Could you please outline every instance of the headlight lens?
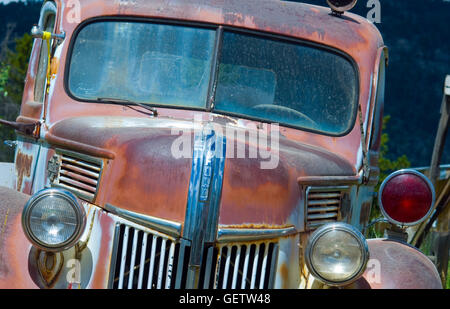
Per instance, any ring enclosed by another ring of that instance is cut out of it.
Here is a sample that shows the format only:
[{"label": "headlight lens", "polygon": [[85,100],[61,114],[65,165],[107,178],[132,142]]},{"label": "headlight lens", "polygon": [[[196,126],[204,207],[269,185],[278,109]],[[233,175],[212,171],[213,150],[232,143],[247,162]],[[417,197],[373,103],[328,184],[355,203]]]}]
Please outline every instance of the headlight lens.
[{"label": "headlight lens", "polygon": [[306,261],[309,269],[313,276],[327,284],[332,285],[341,285],[348,284],[360,277],[365,269],[369,256],[367,243],[363,235],[357,230],[350,225],[342,223],[332,223],[324,226],[314,232],[310,238],[306,250]]},{"label": "headlight lens", "polygon": [[84,229],[85,223],[85,215],[83,207],[79,204],[76,198],[70,192],[58,189],[45,189],[35,194],[28,202],[24,209],[22,217],[22,224],[26,235],[33,244],[38,247],[48,251],[60,251],[68,248],[74,245],[79,239]]}]

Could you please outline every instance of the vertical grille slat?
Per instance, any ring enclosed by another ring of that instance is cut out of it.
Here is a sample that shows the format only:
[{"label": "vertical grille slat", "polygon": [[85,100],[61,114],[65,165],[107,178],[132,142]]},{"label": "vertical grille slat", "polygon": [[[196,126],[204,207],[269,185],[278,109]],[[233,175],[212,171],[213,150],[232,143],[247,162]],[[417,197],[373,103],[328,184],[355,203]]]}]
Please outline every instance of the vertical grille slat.
[{"label": "vertical grille slat", "polygon": [[111,273],[111,281],[110,286],[115,289],[167,289],[175,287],[174,274],[177,274],[180,254],[185,254],[180,251],[180,244],[168,237],[158,235],[141,230],[125,224],[120,224],[116,233],[117,240],[116,252],[113,252],[113,260],[111,264],[114,268]]},{"label": "vertical grille slat", "polygon": [[215,248],[211,246],[211,247],[206,248],[205,253],[206,251],[206,260],[204,269],[202,269],[203,273],[200,274],[200,279],[203,280],[201,285],[199,286],[205,289],[211,288],[210,287],[211,277],[213,276],[212,271],[212,265],[215,265],[214,260],[215,252]]},{"label": "vertical grille slat", "polygon": [[216,261],[214,275],[215,273],[215,278],[213,288],[216,289],[218,288],[220,279],[219,277],[220,273],[220,267],[221,263],[222,253],[224,247],[222,247],[218,250],[220,250],[217,256],[217,260]]},{"label": "vertical grille slat", "polygon": [[[213,250],[214,246],[209,247],[205,252],[205,259],[202,265],[202,270],[200,274],[201,287],[205,288],[224,289],[268,289],[271,285],[271,280],[274,276],[275,266],[274,260],[277,254],[277,248],[274,242],[261,242],[239,244],[222,244]],[[210,278],[210,273],[213,278]]]},{"label": "vertical grille slat", "polygon": [[172,278],[173,270],[174,257],[175,249],[175,243],[172,242],[170,245],[169,255],[168,262],[166,277],[166,281],[165,288],[168,289],[171,287]]},{"label": "vertical grille slat", "polygon": [[128,225],[125,229],[123,237],[123,241],[122,252],[120,263],[119,283],[119,289],[121,289],[123,288],[124,276],[126,263],[127,251],[127,246],[129,234],[129,229]]},{"label": "vertical grille slat", "polygon": [[[188,241],[181,239],[177,241],[165,235],[142,230],[127,224],[122,223],[117,226],[112,265],[110,286],[115,289],[160,289],[185,288],[190,256],[190,247]],[[276,265],[275,260],[278,253],[276,242],[259,240],[254,242],[229,244],[225,243],[216,244],[212,243],[205,245],[198,283],[198,288],[233,289],[239,288],[264,289],[270,288],[276,271]]]},{"label": "vertical grille slat", "polygon": [[262,270],[260,282],[259,289],[263,289],[264,287],[265,277],[267,265],[268,252],[269,246],[266,245],[264,249],[263,259]]},{"label": "vertical grille slat", "polygon": [[255,251],[256,249],[255,256],[253,266],[251,279],[251,283],[250,288],[253,289],[255,288],[256,275],[258,264],[257,262],[259,257],[259,246],[256,246]]},{"label": "vertical grille slat", "polygon": [[223,289],[226,289],[227,287],[228,279],[228,275],[230,266],[231,252],[227,252],[231,250],[227,250],[225,257],[226,257],[225,267],[223,279],[222,286]]},{"label": "vertical grille slat", "polygon": [[161,288],[163,284],[163,273],[164,267],[165,257],[166,249],[165,251],[166,245],[166,241],[167,241],[164,237],[162,240],[159,261],[158,273],[157,282],[157,289],[161,289]]},{"label": "vertical grille slat", "polygon": [[240,260],[241,247],[240,246],[237,248],[236,259],[234,263],[234,266],[232,284],[232,289],[236,289],[236,288],[238,277],[239,266]]},{"label": "vertical grille slat", "polygon": [[136,255],[137,249],[138,231],[136,228],[134,231],[132,248],[131,257],[130,271],[129,276],[128,285],[128,289],[131,289],[133,284],[134,271],[135,267]]},{"label": "vertical grille slat", "polygon": [[146,255],[147,244],[148,234],[146,233],[144,233],[142,243],[140,261],[139,271],[138,284],[138,289],[142,289],[142,287],[144,275],[145,255]]},{"label": "vertical grille slat", "polygon": [[156,245],[157,241],[157,237],[155,236],[153,236],[151,248],[150,263],[148,278],[147,289],[151,289],[153,281],[154,270],[155,260]]},{"label": "vertical grille slat", "polygon": [[250,256],[250,250],[247,249],[246,252],[245,258],[243,271],[243,275],[241,281],[241,289],[245,289],[246,287],[246,282],[245,278],[247,278],[248,269]]}]

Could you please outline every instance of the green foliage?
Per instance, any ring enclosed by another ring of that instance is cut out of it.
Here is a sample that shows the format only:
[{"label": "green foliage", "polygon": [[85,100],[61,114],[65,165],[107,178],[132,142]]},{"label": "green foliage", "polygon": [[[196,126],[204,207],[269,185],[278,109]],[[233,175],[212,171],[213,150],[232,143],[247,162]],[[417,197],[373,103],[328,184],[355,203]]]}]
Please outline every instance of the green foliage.
[{"label": "green foliage", "polygon": [[6,97],[7,95],[7,91],[5,90],[5,86],[8,80],[9,74],[9,66],[2,64],[0,64],[0,98],[2,97]]},{"label": "green foliage", "polygon": [[27,72],[28,66],[28,62],[32,47],[33,38],[27,33],[20,38],[16,39],[16,44],[14,52],[9,51],[6,58],[6,64],[9,68],[8,82],[5,86],[6,91],[13,102],[19,104],[21,103],[22,95],[24,87],[24,80]]},{"label": "green foliage", "polygon": [[[380,177],[380,184],[391,173],[395,171],[400,169],[409,168],[411,165],[406,155],[402,155],[394,160],[388,158],[389,149],[388,145],[389,141],[389,137],[387,133],[382,133],[381,140],[379,159]],[[383,132],[386,132],[387,125],[390,120],[390,116],[385,116],[383,119],[383,126],[382,128]]]},{"label": "green foliage", "polygon": [[[0,63],[0,98],[1,110],[5,109],[6,104],[8,104],[7,92],[5,88],[7,84],[9,75],[9,66],[3,63]],[[0,162],[8,161],[12,160],[13,153],[11,149],[2,144],[0,144],[0,158]],[[0,143],[1,143],[5,140],[9,140],[14,139],[14,130],[11,129],[4,126],[0,126]],[[5,116],[3,112],[0,114],[0,118],[5,118],[6,114]]]},{"label": "green foliage", "polygon": [[[381,184],[387,176],[393,172],[402,169],[409,168],[411,165],[407,156],[403,155],[395,159],[394,160],[388,157],[389,149],[388,145],[389,143],[389,138],[388,133],[383,133],[381,137],[381,142],[379,155],[379,159],[380,177],[378,185],[377,184],[376,189],[377,193]],[[382,215],[378,203],[378,199],[374,198],[372,210],[371,209],[370,221],[372,221],[383,216]],[[383,228],[378,227],[378,230],[374,224],[369,230],[368,238],[375,238],[382,237],[383,233]],[[382,128],[383,132],[386,132],[387,125],[390,120],[390,116],[385,116],[383,119],[383,124]]]},{"label": "green foliage", "polygon": [[[15,120],[18,115],[20,108],[24,86],[24,81],[27,73],[29,56],[31,52],[32,44],[32,37],[28,34],[26,34],[15,40],[16,45],[14,51],[8,51],[6,55],[4,63],[0,63],[0,117],[9,120]],[[16,139],[14,130],[8,127],[0,126],[0,162],[13,161],[14,150],[2,143],[6,140],[14,140]]]},{"label": "green foliage", "polygon": [[450,262],[448,263],[447,278],[446,285],[446,289],[450,289]]}]

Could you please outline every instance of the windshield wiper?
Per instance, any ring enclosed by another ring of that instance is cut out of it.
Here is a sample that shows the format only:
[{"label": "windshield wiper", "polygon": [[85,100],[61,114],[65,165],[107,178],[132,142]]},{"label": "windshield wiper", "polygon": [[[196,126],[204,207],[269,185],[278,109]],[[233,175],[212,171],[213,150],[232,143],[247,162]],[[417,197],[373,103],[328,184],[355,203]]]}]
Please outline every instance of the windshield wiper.
[{"label": "windshield wiper", "polygon": [[152,112],[153,116],[157,116],[158,114],[157,110],[153,107],[146,103],[135,102],[133,101],[122,99],[114,98],[110,98],[100,97],[96,99],[98,100],[97,101],[105,103],[121,105],[130,106],[134,105],[139,106],[143,108]]}]

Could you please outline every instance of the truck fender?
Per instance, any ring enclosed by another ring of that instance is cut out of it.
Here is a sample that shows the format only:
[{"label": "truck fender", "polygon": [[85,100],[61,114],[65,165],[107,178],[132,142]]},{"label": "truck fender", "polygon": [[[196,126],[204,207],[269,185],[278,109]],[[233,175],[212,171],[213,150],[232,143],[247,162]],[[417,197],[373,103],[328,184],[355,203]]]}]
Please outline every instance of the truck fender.
[{"label": "truck fender", "polygon": [[367,241],[369,246],[370,258],[365,272],[362,277],[353,284],[353,288],[378,289],[442,289],[441,279],[435,266],[430,259],[416,248],[406,243],[401,242],[388,239],[368,239]]},{"label": "truck fender", "polygon": [[21,222],[21,215],[24,207],[30,196],[9,188],[4,187],[0,187],[0,289],[25,288],[34,288],[38,287],[33,282],[29,274],[28,264],[29,255],[31,244],[26,237],[22,229]]}]

